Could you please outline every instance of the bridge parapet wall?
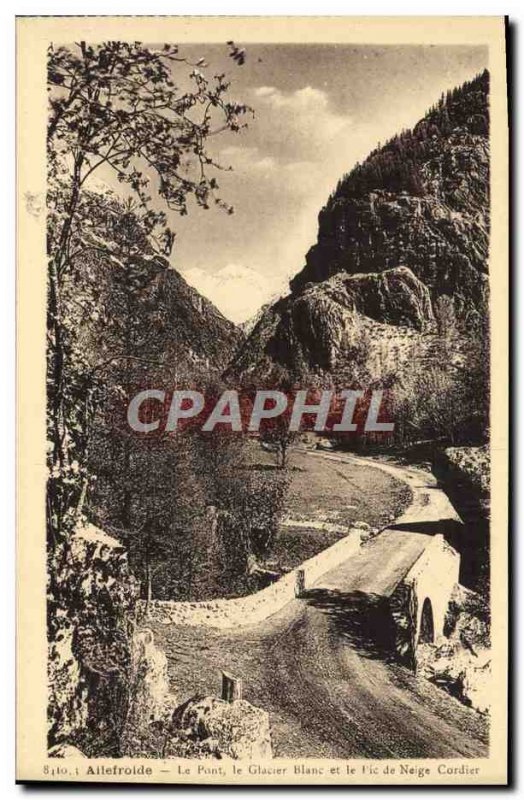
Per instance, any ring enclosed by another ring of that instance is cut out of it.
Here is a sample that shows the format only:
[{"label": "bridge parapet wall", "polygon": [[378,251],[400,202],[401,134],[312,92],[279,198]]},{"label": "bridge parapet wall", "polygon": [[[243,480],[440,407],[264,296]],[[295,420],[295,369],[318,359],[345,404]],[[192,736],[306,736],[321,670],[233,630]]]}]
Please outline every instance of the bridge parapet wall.
[{"label": "bridge parapet wall", "polygon": [[[166,624],[204,626],[222,629],[259,623],[280,610],[296,596],[297,572],[303,571],[305,589],[309,589],[317,579],[359,550],[361,543],[361,530],[353,529],[348,535],[301,564],[294,570],[263,590],[240,598],[222,599],[198,602],[154,601],[150,603],[149,616],[151,620]],[[145,602],[141,601],[139,605],[143,612],[145,606]]]}]

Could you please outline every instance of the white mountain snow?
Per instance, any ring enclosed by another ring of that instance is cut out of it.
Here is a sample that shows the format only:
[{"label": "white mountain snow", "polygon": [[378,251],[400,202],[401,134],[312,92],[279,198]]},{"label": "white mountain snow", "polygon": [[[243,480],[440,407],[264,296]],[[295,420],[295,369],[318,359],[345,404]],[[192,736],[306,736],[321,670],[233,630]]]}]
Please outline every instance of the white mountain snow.
[{"label": "white mountain snow", "polygon": [[229,264],[211,274],[199,268],[192,268],[181,273],[188,283],[209,299],[226,317],[238,324],[250,319],[262,305],[288,291],[288,278],[262,274],[248,267],[237,264]]}]

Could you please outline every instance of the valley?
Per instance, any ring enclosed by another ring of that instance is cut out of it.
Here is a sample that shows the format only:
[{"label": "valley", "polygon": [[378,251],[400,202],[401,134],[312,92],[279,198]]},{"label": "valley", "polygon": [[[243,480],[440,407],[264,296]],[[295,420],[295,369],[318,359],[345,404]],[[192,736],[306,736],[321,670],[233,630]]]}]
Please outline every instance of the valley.
[{"label": "valley", "polygon": [[[215,115],[222,119],[216,133],[240,134],[253,110],[248,104],[225,101],[230,84],[221,73],[210,82],[195,68],[173,120],[158,111],[157,98],[172,100],[178,90],[170,77],[173,64],[186,63],[168,43],[162,51],[117,42],[73,51],[50,48],[53,120],[49,136],[48,451],[47,514],[48,558],[49,746],[55,756],[76,750],[91,757],[190,758],[482,758],[488,754],[491,659],[489,537],[490,338],[488,257],[490,224],[489,73],[485,69],[442,95],[410,129],[402,129],[359,161],[348,159],[318,212],[318,229],[309,231],[303,260],[279,267],[292,277],[284,295],[268,255],[267,274],[235,264],[213,271],[214,249],[238,251],[241,229],[194,228],[198,266],[181,264],[170,224],[195,204],[199,212],[234,212],[219,194],[213,169],[230,172],[203,148]],[[71,68],[80,81],[100,80],[101,122],[86,127],[81,99],[63,103]],[[262,143],[244,150],[245,182],[257,175],[256,191],[277,198],[265,182],[280,161],[256,156]],[[104,147],[116,158],[117,182],[127,184],[124,194],[87,184],[94,152],[111,167]],[[266,111],[275,102],[282,114],[292,95],[305,104],[324,95],[308,86],[289,95],[261,85],[253,95]],[[241,213],[254,242],[264,215],[247,191]],[[129,58],[143,77],[141,104],[129,92]],[[230,320],[184,277],[216,293]],[[125,119],[128,152],[112,154]],[[228,59],[242,67],[246,54],[230,41]],[[286,174],[307,173],[312,161],[295,162]],[[234,297],[236,285],[253,286],[253,296]],[[202,763],[199,774],[222,774],[221,768]],[[119,83],[118,114],[108,86]],[[207,109],[200,127],[193,119],[196,109]],[[70,152],[78,154],[71,174]]]}]

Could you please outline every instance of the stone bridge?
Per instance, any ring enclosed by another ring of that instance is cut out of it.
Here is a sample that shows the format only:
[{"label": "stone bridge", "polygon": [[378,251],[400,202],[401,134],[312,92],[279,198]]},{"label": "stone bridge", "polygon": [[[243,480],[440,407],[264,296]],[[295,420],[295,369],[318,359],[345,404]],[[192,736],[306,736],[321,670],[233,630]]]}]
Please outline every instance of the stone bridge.
[{"label": "stone bridge", "polygon": [[451,597],[459,579],[460,557],[441,534],[430,535],[413,531],[386,529],[357,552],[354,557],[344,563],[317,582],[308,594],[313,598],[330,596],[346,609],[345,617],[353,624],[353,617],[359,617],[360,631],[374,637],[376,646],[382,643],[386,649],[393,649],[401,661],[412,668],[416,668],[418,643],[434,642],[444,635],[445,620]]},{"label": "stone bridge", "polygon": [[[416,668],[418,644],[422,642],[434,642],[444,635],[444,623],[452,594],[460,579],[461,557],[451,544],[460,546],[464,526],[460,517],[433,475],[415,468],[375,461],[373,466],[403,481],[411,488],[412,500],[407,509],[391,526],[361,548],[356,556],[325,577],[326,581],[315,584],[345,597],[360,597],[361,613],[368,597],[367,609],[374,606],[386,611],[384,615],[371,614],[369,625],[379,639],[384,629],[388,629],[385,636],[403,663]],[[358,457],[342,457],[335,455],[323,457],[366,464],[371,462]],[[362,628],[367,624],[365,616],[359,621]]]}]

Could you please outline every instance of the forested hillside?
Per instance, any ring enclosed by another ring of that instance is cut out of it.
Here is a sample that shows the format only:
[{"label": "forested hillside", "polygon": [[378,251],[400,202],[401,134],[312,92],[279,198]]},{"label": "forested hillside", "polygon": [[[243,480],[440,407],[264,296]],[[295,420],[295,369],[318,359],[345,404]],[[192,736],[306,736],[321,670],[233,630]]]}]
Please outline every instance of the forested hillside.
[{"label": "forested hillside", "polygon": [[428,287],[434,299],[442,294],[458,294],[466,300],[479,301],[486,278],[489,228],[489,76],[488,71],[444,96],[412,130],[404,131],[371,153],[364,163],[356,165],[340,182],[319,215],[318,243],[307,253],[306,266],[290,283],[294,292],[299,291],[307,282],[324,280],[339,271],[352,273],[373,272],[401,265],[410,268]]}]

